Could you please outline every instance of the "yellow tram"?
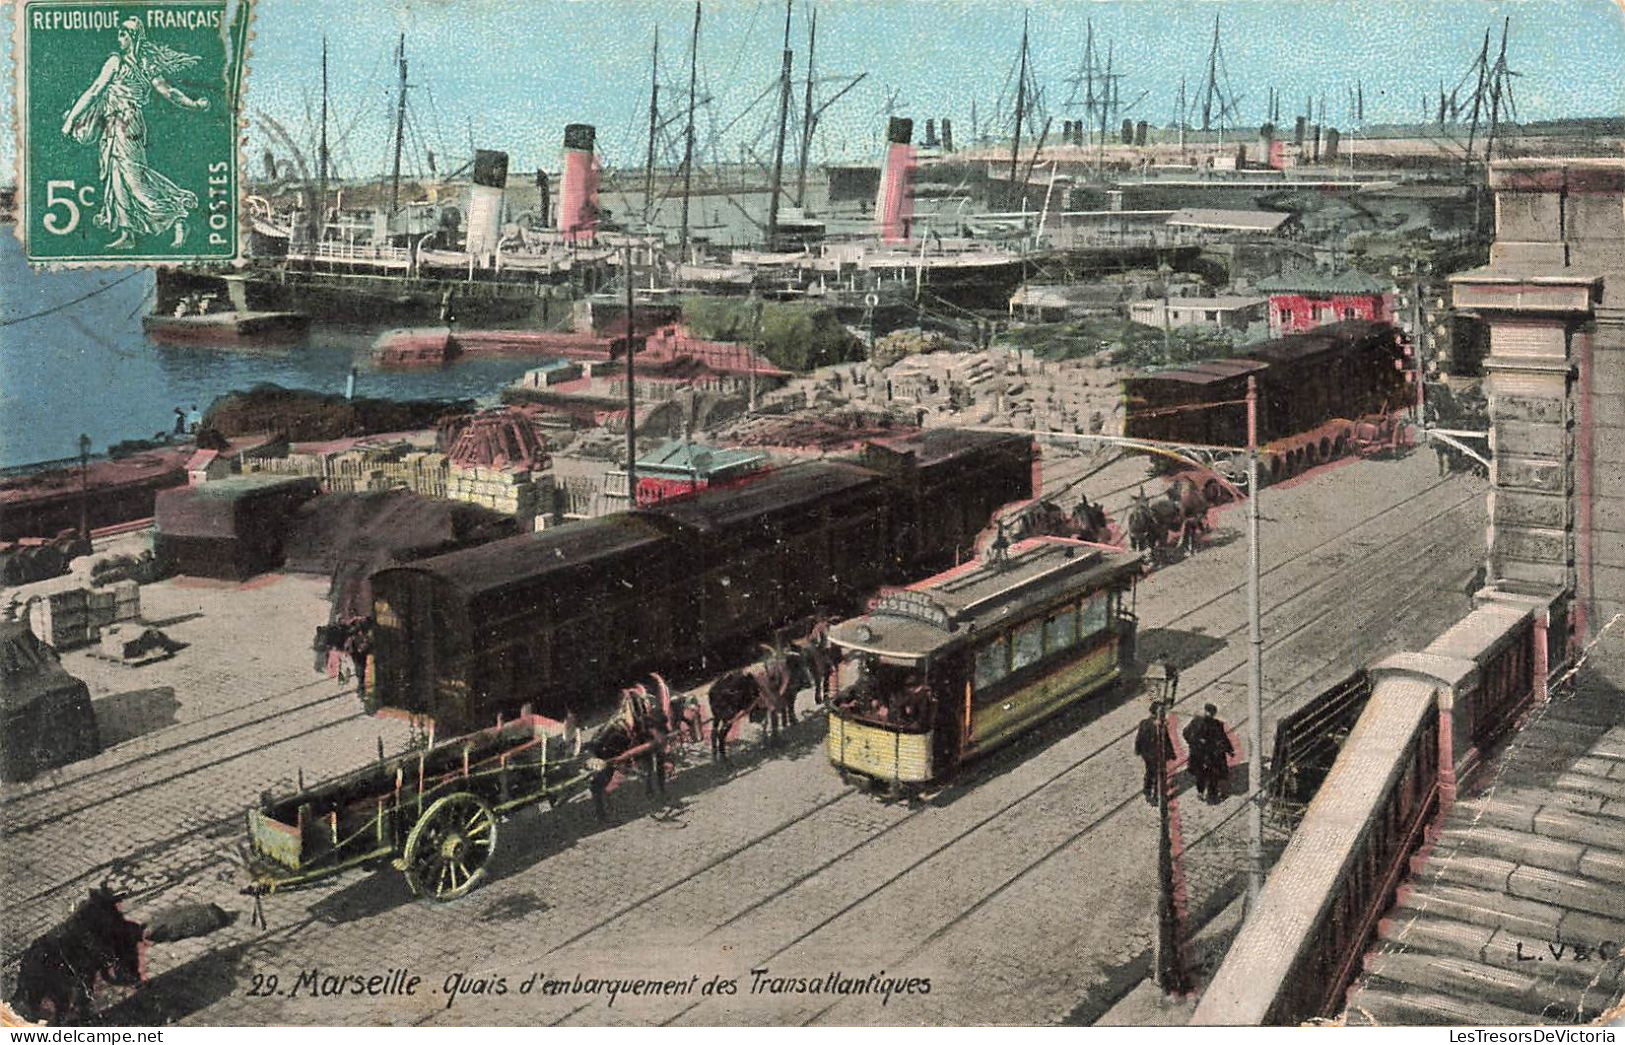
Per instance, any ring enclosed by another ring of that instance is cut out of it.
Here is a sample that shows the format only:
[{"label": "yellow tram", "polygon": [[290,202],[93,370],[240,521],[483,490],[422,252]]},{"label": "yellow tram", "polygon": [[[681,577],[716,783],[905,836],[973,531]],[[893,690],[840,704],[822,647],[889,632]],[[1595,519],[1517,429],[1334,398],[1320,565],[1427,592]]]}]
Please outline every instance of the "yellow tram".
[{"label": "yellow tram", "polygon": [[827,756],[843,774],[904,792],[947,779],[959,765],[1008,742],[1065,707],[1111,686],[1133,658],[1136,619],[1128,602],[1141,569],[1140,556],[1065,538],[1039,536],[1005,548],[1001,540],[987,557],[879,597],[868,614],[833,625],[828,638],[840,655],[838,682],[829,717]]}]

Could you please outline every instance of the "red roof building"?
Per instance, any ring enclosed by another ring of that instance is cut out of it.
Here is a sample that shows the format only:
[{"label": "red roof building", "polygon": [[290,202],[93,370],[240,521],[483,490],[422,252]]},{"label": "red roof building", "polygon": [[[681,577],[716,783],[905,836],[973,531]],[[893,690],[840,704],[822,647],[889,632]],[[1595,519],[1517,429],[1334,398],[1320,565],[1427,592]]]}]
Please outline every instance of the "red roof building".
[{"label": "red roof building", "polygon": [[1256,285],[1259,291],[1268,295],[1270,333],[1272,337],[1304,332],[1323,325],[1348,320],[1366,320],[1391,322],[1393,318],[1393,288],[1375,277],[1353,270],[1335,274],[1308,272],[1288,273],[1263,279]]}]

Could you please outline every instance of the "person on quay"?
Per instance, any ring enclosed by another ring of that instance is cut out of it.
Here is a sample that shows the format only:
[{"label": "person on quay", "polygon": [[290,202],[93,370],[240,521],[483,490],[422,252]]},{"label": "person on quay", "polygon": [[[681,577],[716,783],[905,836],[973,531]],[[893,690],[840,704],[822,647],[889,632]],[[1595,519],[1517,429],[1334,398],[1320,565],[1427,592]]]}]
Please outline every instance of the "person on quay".
[{"label": "person on quay", "polygon": [[[1150,705],[1148,715],[1139,725],[1135,741],[1135,753],[1142,761],[1144,768],[1143,791],[1147,804],[1156,804],[1158,773],[1166,773],[1166,765],[1175,761],[1174,747],[1165,720],[1159,717],[1160,702],[1153,700]],[[1163,756],[1159,760],[1159,748]]]},{"label": "person on quay", "polygon": [[1193,718],[1183,731],[1189,753],[1189,763],[1196,782],[1198,794],[1211,804],[1222,802],[1225,797],[1223,793],[1229,770],[1228,758],[1235,751],[1224,722],[1217,718],[1217,706],[1207,703],[1203,717]]}]

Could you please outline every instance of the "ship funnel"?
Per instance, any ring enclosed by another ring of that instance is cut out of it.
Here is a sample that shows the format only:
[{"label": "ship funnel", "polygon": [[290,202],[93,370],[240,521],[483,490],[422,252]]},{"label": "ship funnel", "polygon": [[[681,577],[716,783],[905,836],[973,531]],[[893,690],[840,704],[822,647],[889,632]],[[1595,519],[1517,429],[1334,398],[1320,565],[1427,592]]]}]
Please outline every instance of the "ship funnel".
[{"label": "ship funnel", "polygon": [[1335,165],[1338,158],[1340,135],[1336,128],[1327,128],[1325,132],[1323,157],[1323,161],[1327,166]]},{"label": "ship funnel", "polygon": [[912,138],[912,119],[892,117],[888,121],[887,152],[882,169],[876,207],[878,231],[882,241],[888,243],[906,242],[909,238],[913,206],[913,173],[916,161]]},{"label": "ship funnel", "polygon": [[941,147],[944,152],[954,152],[954,147],[952,133],[952,126],[951,119],[947,117],[943,117],[941,121]]},{"label": "ship funnel", "polygon": [[538,227],[545,228],[551,226],[551,198],[549,178],[545,170],[539,169],[536,172],[536,184],[538,192]]},{"label": "ship funnel", "polygon": [[470,254],[478,257],[494,253],[500,240],[508,162],[507,153],[479,148],[475,153],[468,209],[466,249]]},{"label": "ship funnel", "polygon": [[566,243],[589,244],[594,241],[599,219],[599,182],[600,170],[594,154],[595,127],[584,124],[569,124],[564,129],[564,158],[559,200],[558,227]]}]

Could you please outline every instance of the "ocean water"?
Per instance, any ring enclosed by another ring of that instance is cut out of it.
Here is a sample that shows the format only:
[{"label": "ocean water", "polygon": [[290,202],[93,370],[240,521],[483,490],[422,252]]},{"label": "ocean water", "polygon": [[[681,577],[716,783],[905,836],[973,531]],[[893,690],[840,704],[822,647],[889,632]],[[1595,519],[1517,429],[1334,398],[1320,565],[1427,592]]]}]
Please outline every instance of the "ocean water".
[{"label": "ocean water", "polygon": [[384,327],[313,327],[305,343],[269,350],[159,346],[146,341],[139,318],[150,309],[154,278],[150,270],[118,269],[37,272],[29,268],[9,225],[0,228],[0,468],[77,456],[79,435],[89,435],[94,454],[123,439],[147,438],[172,428],[175,406],[206,408],[216,397],[263,382],[342,394],[351,367],[358,368],[357,394],[386,398],[494,398],[499,388],[538,363],[532,358],[464,359],[442,369],[389,372],[371,367],[370,346]]}]

